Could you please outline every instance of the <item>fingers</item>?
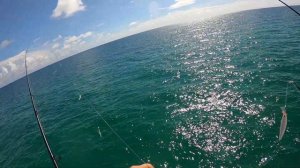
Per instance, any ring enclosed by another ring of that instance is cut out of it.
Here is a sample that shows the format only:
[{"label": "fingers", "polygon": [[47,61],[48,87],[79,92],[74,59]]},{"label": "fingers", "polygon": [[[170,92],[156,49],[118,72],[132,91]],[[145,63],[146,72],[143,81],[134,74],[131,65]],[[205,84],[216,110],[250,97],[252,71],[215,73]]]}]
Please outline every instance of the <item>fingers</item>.
[{"label": "fingers", "polygon": [[136,165],[129,167],[131,168],[154,168],[154,166],[148,163],[145,164],[140,165]]}]

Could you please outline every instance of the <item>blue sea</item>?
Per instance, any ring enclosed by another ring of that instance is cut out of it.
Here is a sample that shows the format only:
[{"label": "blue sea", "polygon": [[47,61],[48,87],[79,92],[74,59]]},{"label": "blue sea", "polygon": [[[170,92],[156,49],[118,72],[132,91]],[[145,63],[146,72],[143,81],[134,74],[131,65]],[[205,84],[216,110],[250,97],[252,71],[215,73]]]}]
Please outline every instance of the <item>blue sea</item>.
[{"label": "blue sea", "polygon": [[[48,139],[60,167],[95,167],[124,168],[141,163],[140,159],[150,162],[157,168],[236,167],[300,167],[300,92],[292,85],[286,83],[291,80],[300,83],[300,18],[286,7],[280,7],[247,11],[222,16],[191,24],[169,26],[145,32],[121,39],[80,53],[49,66],[29,75],[36,104]],[[0,89],[0,167],[29,167],[53,167],[40,134],[31,105],[25,77]],[[285,105],[286,88],[288,92],[287,101],[288,125],[283,139],[279,142],[278,138],[281,116],[281,107]],[[104,118],[111,127],[136,153],[138,157],[113,133],[100,116]],[[296,9],[300,11],[299,5]]]}]

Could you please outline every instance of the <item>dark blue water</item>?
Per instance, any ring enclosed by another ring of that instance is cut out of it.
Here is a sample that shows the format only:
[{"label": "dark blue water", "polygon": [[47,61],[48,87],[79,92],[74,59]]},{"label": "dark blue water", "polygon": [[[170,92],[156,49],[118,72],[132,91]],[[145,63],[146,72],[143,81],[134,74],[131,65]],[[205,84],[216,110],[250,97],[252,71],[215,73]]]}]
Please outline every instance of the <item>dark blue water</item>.
[{"label": "dark blue water", "polygon": [[[300,19],[286,7],[248,11],[227,15],[189,25],[170,26],[138,34],[91,49],[47,67],[30,75],[33,92],[47,136],[61,167],[128,167],[141,161],[118,139],[101,119],[99,113],[143,160],[149,161],[157,167],[250,167],[296,167],[300,165],[300,106],[300,93],[293,86],[289,84],[287,105],[288,119],[287,130],[282,141],[278,141],[279,127],[281,116],[280,107],[284,105],[287,82],[291,80],[300,83],[300,57]],[[0,167],[52,167],[51,163],[38,130],[31,106],[24,78],[0,89]],[[98,127],[101,133],[100,137]]]}]

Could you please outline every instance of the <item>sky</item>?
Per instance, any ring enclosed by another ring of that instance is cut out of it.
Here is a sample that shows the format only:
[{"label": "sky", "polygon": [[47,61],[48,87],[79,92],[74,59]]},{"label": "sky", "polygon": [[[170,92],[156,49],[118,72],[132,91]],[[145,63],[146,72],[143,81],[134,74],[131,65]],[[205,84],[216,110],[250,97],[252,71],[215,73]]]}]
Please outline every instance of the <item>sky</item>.
[{"label": "sky", "polygon": [[[196,22],[213,17],[229,13],[252,9],[281,6],[283,5],[276,0],[102,0],[24,0],[20,1],[16,0],[0,0],[0,88],[24,76],[25,75],[24,62],[24,55],[27,48],[27,59],[29,72],[33,72],[58,61],[83,51],[100,45],[118,39],[141,32],[164,26],[185,23]],[[284,0],[291,5],[300,5],[300,0]]]}]

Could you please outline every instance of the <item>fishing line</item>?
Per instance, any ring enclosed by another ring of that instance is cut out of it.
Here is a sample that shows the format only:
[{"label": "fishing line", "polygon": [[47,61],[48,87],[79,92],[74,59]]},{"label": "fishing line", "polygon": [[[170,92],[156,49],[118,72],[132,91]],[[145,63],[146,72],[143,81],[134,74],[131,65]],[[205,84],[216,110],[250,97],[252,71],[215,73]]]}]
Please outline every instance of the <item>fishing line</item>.
[{"label": "fishing line", "polygon": [[125,140],[115,131],[103,117],[95,108],[96,107],[92,106],[95,112],[97,112],[97,113],[103,121],[111,130],[119,139],[135,156],[143,163],[147,163],[132,149],[129,145],[130,144],[127,144]]},{"label": "fishing line", "polygon": [[292,82],[294,86],[295,86],[298,91],[300,91],[300,87],[297,83],[293,81],[294,82]]},{"label": "fishing line", "polygon": [[31,87],[28,75],[27,64],[27,51],[26,49],[25,56],[25,64],[26,76],[28,89],[33,110],[39,127],[40,132],[42,136],[43,140],[45,144],[49,155],[55,168],[58,168],[58,165],[53,154],[49,144],[46,137],[44,130],[39,117],[39,113],[36,107],[32,93]]},{"label": "fishing line", "polygon": [[290,6],[281,0],[278,1],[282,3],[293,11],[300,16],[300,13],[298,12]]},{"label": "fishing line", "polygon": [[285,106],[284,106],[286,109],[287,103],[288,90],[289,82],[287,82],[286,90],[285,99]]},{"label": "fishing line", "polygon": [[141,161],[143,163],[147,163],[132,149],[134,148],[131,148],[129,144],[116,132],[104,118],[97,110],[95,107],[96,106],[87,99],[88,102],[94,111],[107,126],[118,139],[133,153],[137,159]]}]

